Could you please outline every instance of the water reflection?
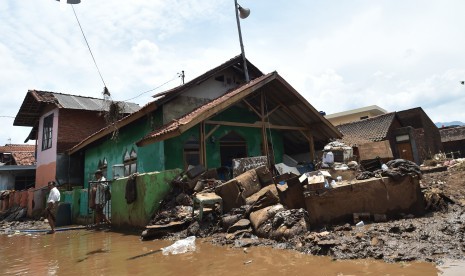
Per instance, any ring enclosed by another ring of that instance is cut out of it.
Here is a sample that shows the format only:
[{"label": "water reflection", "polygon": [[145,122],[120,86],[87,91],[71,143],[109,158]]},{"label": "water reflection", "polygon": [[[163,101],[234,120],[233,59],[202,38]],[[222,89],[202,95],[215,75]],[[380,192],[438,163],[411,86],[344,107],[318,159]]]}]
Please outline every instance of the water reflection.
[{"label": "water reflection", "polygon": [[389,264],[381,262],[367,260],[345,261],[332,261],[328,258],[305,255],[292,251],[273,249],[263,247],[257,248],[239,249],[217,246],[201,240],[196,241],[197,248],[195,252],[177,255],[162,256],[160,248],[173,244],[172,241],[162,240],[141,242],[136,235],[127,235],[119,233],[81,230],[77,231],[59,232],[53,235],[40,234],[36,235],[14,235],[10,237],[0,234],[0,275],[30,274],[35,275],[178,275],[241,275],[245,274],[262,275],[379,275],[436,275],[440,273],[448,274],[450,270],[446,267],[439,270],[433,264],[425,263],[401,263]]}]

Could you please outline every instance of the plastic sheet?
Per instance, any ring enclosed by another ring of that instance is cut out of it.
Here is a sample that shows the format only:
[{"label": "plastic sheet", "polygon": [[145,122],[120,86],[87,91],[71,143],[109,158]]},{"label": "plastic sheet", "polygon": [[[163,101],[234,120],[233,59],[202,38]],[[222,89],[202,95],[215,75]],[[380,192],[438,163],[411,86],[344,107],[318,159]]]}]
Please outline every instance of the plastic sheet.
[{"label": "plastic sheet", "polygon": [[190,236],[186,238],[181,240],[176,241],[175,243],[167,247],[162,248],[162,254],[165,255],[174,254],[172,255],[180,254],[188,252],[191,252],[196,250],[195,240],[195,236]]}]

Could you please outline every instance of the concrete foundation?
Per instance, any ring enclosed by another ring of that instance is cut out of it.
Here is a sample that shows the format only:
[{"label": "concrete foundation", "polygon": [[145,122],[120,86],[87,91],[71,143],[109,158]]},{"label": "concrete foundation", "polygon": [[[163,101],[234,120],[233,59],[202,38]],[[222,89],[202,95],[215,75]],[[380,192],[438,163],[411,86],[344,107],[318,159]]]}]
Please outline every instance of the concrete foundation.
[{"label": "concrete foundation", "polygon": [[346,184],[335,188],[305,193],[305,204],[310,217],[310,224],[312,228],[323,226],[329,224],[344,223],[348,222],[353,224],[353,213],[385,214],[387,218],[394,218],[399,217],[401,213],[419,216],[424,214],[424,210],[425,204],[423,195],[420,190],[419,179],[416,177],[406,176],[397,181],[387,177],[370,179],[353,182],[353,184]]}]

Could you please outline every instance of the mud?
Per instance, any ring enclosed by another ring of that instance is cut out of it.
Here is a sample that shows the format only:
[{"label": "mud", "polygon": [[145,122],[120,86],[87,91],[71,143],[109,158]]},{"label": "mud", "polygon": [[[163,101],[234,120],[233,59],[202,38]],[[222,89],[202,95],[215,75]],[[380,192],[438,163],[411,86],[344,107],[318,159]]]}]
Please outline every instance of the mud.
[{"label": "mud", "polygon": [[[191,235],[196,235],[200,237],[211,237],[211,243],[236,247],[265,246],[290,249],[309,254],[323,256],[328,256],[334,259],[362,259],[371,258],[391,262],[420,261],[432,262],[440,264],[449,259],[456,260],[463,260],[465,256],[465,206],[465,170],[461,168],[452,168],[446,171],[423,174],[421,182],[422,191],[427,199],[427,214],[419,218],[409,214],[399,214],[402,219],[376,223],[365,220],[363,227],[358,227],[353,224],[333,225],[318,229],[313,229],[297,235],[276,240],[268,239],[259,239],[250,231],[244,230],[234,235],[225,232],[218,220],[217,214],[210,214],[203,223],[192,222],[188,228],[180,232],[168,234],[168,237],[182,238]],[[242,217],[238,216],[237,221]]]},{"label": "mud", "polygon": [[[313,229],[288,236],[283,235],[277,240],[257,238],[251,230],[247,222],[235,227],[235,233],[229,233],[222,223],[224,219],[218,214],[214,212],[208,214],[202,223],[187,218],[190,210],[174,213],[187,215],[176,218],[182,222],[187,222],[181,231],[173,232],[165,232],[157,238],[179,239],[194,235],[200,238],[207,238],[211,243],[231,247],[256,247],[269,246],[281,249],[289,249],[303,253],[321,256],[328,256],[333,260],[354,259],[377,259],[386,262],[426,261],[441,264],[446,260],[464,260],[465,254],[465,166],[456,166],[445,171],[426,173],[422,174],[421,187],[427,201],[426,207],[428,212],[425,216],[416,218],[409,214],[401,214],[402,219],[384,222],[376,222],[364,221],[365,225],[359,228],[355,224],[333,225],[318,229]],[[9,222],[0,220],[0,234],[12,229],[48,229],[48,224],[44,221],[25,220]],[[231,226],[242,219],[249,210],[241,209],[236,209],[231,212],[235,217],[226,220]],[[172,213],[158,213],[160,217],[169,218]],[[276,222],[285,225],[293,224],[284,220]],[[176,203],[165,204],[172,208]]]}]

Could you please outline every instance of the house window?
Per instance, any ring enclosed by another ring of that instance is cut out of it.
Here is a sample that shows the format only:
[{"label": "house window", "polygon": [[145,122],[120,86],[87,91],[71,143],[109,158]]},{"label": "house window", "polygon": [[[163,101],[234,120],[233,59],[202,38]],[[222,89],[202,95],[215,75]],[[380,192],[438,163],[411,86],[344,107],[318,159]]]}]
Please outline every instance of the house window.
[{"label": "house window", "polygon": [[43,127],[42,147],[42,150],[44,150],[48,149],[52,147],[52,143],[53,125],[53,114],[50,115],[44,118]]},{"label": "house window", "polygon": [[194,137],[192,137],[186,141],[184,145],[184,166],[186,170],[189,165],[196,166],[200,164],[199,141]]},{"label": "house window", "polygon": [[409,141],[410,139],[408,134],[404,134],[406,135],[402,135],[396,136],[396,142],[402,142]]},{"label": "house window", "polygon": [[132,148],[131,152],[126,151],[126,152],[123,159],[124,161],[124,175],[127,176],[137,172],[137,154],[135,150],[133,149]]}]

